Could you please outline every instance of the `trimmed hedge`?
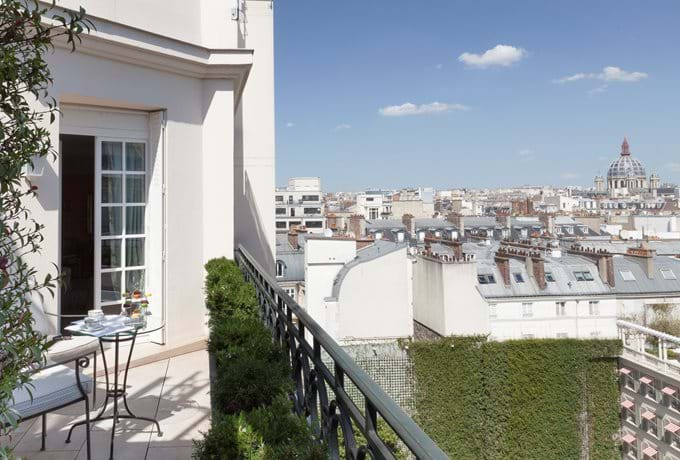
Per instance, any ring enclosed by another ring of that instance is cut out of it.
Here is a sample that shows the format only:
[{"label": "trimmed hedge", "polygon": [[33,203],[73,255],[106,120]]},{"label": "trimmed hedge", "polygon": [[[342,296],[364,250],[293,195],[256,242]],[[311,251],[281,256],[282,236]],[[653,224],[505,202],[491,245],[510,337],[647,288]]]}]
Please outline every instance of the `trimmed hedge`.
[{"label": "trimmed hedge", "polygon": [[[413,360],[417,384],[416,399],[417,421],[451,458],[464,459],[579,459],[586,448],[592,460],[621,458],[613,438],[619,427],[618,386],[616,375],[616,357],[620,351],[620,342],[616,340],[590,340],[556,339],[489,342],[483,337],[453,337],[434,342],[414,342],[408,348]],[[582,439],[587,431],[588,439]]]},{"label": "trimmed hedge", "polygon": [[201,440],[195,441],[193,457],[197,459],[322,459],[326,457],[324,448],[316,442],[305,420],[293,414],[289,395],[293,387],[288,359],[278,345],[274,344],[270,333],[259,319],[259,307],[253,286],[247,283],[235,262],[222,258],[209,261],[206,265],[206,303],[210,313],[210,331],[209,350],[214,358],[216,373],[212,387],[213,395],[213,418],[211,427]]}]

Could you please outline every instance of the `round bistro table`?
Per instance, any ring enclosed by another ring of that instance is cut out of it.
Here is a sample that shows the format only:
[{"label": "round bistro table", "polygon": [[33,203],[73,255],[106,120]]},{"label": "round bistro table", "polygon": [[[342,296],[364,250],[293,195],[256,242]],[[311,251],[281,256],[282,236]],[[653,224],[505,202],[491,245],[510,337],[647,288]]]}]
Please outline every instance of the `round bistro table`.
[{"label": "round bistro table", "polygon": [[[133,324],[128,317],[117,315],[105,315],[100,328],[96,329],[85,328],[83,320],[74,322],[65,328],[74,334],[89,335],[98,338],[105,370],[106,386],[105,401],[97,416],[92,419],[90,423],[109,419],[113,420],[110,447],[110,460],[114,459],[114,443],[116,426],[120,419],[131,419],[147,421],[155,424],[158,432],[158,437],[163,436],[158,421],[154,418],[138,416],[133,413],[128,404],[126,387],[130,362],[137,337],[161,330],[164,326],[163,322],[151,316],[146,316],[144,322],[140,324]],[[104,347],[105,343],[113,344],[114,350],[113,383],[110,382],[109,373]],[[120,344],[130,342],[121,385],[119,377],[121,363],[120,356]],[[71,435],[75,427],[85,424],[85,420],[72,424],[65,442],[70,443]],[[107,416],[103,416],[108,406],[110,399],[113,405],[113,413]],[[118,402],[121,398],[126,413],[122,413]]]}]

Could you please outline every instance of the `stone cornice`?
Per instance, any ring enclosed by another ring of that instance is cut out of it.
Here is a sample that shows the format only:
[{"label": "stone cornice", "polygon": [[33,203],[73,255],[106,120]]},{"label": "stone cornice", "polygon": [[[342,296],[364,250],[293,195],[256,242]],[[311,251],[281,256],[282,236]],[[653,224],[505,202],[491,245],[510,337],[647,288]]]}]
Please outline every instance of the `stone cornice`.
[{"label": "stone cornice", "polygon": [[[100,19],[90,18],[96,29],[82,35],[82,41],[76,45],[76,52],[106,59],[150,68],[161,71],[198,79],[226,79],[234,81],[234,88],[237,105],[242,93],[253,62],[253,49],[211,49]],[[61,37],[54,42],[55,47],[70,50],[71,46]],[[45,18],[45,23],[56,24],[52,20]]]}]

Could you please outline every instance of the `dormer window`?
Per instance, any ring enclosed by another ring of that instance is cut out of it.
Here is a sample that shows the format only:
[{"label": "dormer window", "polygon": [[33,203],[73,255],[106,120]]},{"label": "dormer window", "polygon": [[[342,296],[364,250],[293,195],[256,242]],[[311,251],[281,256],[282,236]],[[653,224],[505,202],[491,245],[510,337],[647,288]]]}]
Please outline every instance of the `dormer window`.
[{"label": "dormer window", "polygon": [[515,280],[516,283],[524,283],[524,281],[523,277],[521,273],[514,273],[513,276]]},{"label": "dormer window", "polygon": [[574,272],[574,274],[576,281],[593,281],[594,279],[592,275],[589,271],[578,271]]},{"label": "dormer window", "polygon": [[276,277],[279,278],[284,276],[285,274],[285,264],[281,261],[277,261],[276,264]]},{"label": "dormer window", "polygon": [[494,275],[490,274],[481,274],[483,275],[478,275],[478,280],[479,284],[495,284],[495,280]]},{"label": "dormer window", "polygon": [[545,275],[545,281],[548,282],[555,282],[555,278],[553,274],[550,272],[546,272]]}]

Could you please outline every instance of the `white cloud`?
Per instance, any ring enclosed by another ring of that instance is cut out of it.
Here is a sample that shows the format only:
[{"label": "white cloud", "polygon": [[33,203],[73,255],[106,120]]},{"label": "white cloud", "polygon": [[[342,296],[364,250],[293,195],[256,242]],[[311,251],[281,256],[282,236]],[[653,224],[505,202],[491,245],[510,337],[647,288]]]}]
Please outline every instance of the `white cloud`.
[{"label": "white cloud", "polygon": [[648,77],[648,74],[644,72],[628,72],[618,67],[609,66],[604,68],[602,73],[597,77],[605,81],[632,82],[637,82]]},{"label": "white cloud", "polygon": [[499,44],[481,54],[465,52],[458,57],[459,61],[470,67],[481,68],[485,68],[495,66],[507,67],[521,60],[527,56],[527,51],[523,49],[508,45]]},{"label": "white cloud", "polygon": [[436,65],[435,68],[437,70],[441,70],[443,68],[443,64],[440,63]]},{"label": "white cloud", "polygon": [[532,156],[534,152],[532,150],[528,149],[522,149],[518,151],[518,155],[522,157]]},{"label": "white cloud", "polygon": [[604,84],[600,86],[599,86],[588,91],[588,94],[593,95],[601,94],[602,93],[606,92],[608,88],[608,84]]},{"label": "white cloud", "polygon": [[436,102],[418,105],[408,102],[403,104],[384,107],[379,109],[379,113],[384,116],[396,116],[419,115],[437,113],[442,113],[456,110],[457,111],[462,111],[470,109],[466,106],[461,104],[452,104]]},{"label": "white cloud", "polygon": [[607,82],[637,82],[648,77],[647,73],[638,71],[632,72],[626,71],[618,67],[612,66],[607,66],[599,73],[579,73],[554,80],[555,83],[568,83],[581,80],[591,79],[595,79]]},{"label": "white cloud", "polygon": [[285,126],[288,128],[291,128],[295,126],[294,123],[290,122],[287,122]]},{"label": "white cloud", "polygon": [[566,180],[570,180],[577,179],[579,176],[580,175],[572,172],[567,172],[562,174],[562,178]]},{"label": "white cloud", "polygon": [[349,129],[351,128],[351,125],[344,123],[337,125],[334,129],[334,131],[337,131]]}]

